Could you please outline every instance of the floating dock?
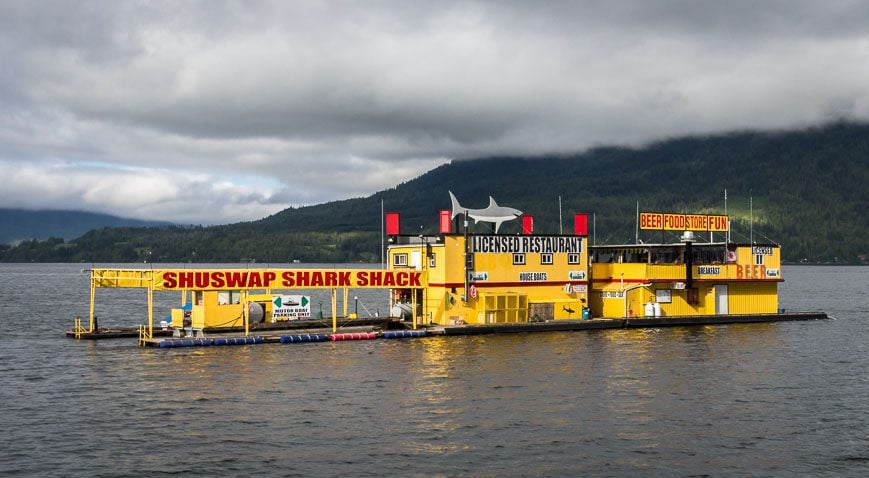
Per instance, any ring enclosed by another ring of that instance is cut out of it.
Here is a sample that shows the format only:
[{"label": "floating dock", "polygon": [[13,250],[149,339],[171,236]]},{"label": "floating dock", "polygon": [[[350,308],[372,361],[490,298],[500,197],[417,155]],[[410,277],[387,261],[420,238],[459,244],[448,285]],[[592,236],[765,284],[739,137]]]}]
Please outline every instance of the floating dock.
[{"label": "floating dock", "polygon": [[[255,334],[272,334],[276,332],[323,328],[330,328],[332,323],[331,318],[299,321],[285,321],[274,323],[256,323],[250,325],[250,331]],[[78,332],[78,338],[75,330],[67,330],[65,333],[67,337],[89,340],[124,338],[137,338],[139,334],[139,327],[117,327],[113,328],[100,328],[92,332]],[[371,326],[388,330],[402,327],[397,318],[338,318],[337,323],[338,327],[357,326]],[[246,331],[242,325],[236,327],[206,328],[202,331],[205,335],[220,334],[238,334]],[[153,329],[153,337],[173,337],[174,329]]]},{"label": "floating dock", "polygon": [[691,316],[561,320],[540,322],[475,325],[433,326],[416,330],[381,330],[375,327],[352,327],[333,333],[328,328],[301,330],[293,334],[259,334],[246,336],[220,333],[213,336],[177,338],[153,338],[144,342],[146,346],[162,348],[244,345],[275,343],[281,344],[362,340],[416,338],[440,336],[479,335],[485,334],[571,331],[698,326],[820,320],[830,319],[825,312],[796,312],[794,313],[732,315],[722,316]]},{"label": "floating dock", "polygon": [[[606,319],[590,319],[562,320],[542,322],[515,323],[450,326],[439,327],[443,335],[473,335],[499,333],[514,333],[556,331],[570,331],[637,328],[656,328],[663,327],[719,325],[745,323],[761,323],[795,321],[820,320],[830,319],[825,312],[796,312],[796,313],[701,316],[645,317],[638,317]],[[429,334],[438,334],[435,330]]]},{"label": "floating dock", "polygon": [[221,333],[210,336],[175,338],[154,338],[144,341],[143,345],[152,347],[163,348],[239,345],[249,345],[271,343],[280,343],[284,344],[297,343],[349,341],[364,340],[410,338],[419,338],[424,337],[428,334],[427,330],[401,330],[383,331],[371,326],[356,326],[344,328],[339,332],[333,332],[328,328],[298,330],[294,333],[282,334],[273,333],[269,334],[243,335]]}]

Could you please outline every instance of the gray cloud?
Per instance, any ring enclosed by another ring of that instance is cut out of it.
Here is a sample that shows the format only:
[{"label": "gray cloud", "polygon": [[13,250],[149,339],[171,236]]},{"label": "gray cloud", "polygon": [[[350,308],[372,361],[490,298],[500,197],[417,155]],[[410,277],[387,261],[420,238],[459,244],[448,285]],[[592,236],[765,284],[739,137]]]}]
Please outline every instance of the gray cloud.
[{"label": "gray cloud", "polygon": [[498,154],[571,153],[598,144],[637,144],[662,137],[736,129],[797,127],[844,117],[869,118],[869,11],[858,1],[703,2],[684,0],[650,2],[637,0],[569,2],[140,2],[2,2],[0,15],[0,166],[16,169],[15,184],[0,191],[0,206],[77,207],[139,217],[203,223],[256,219],[285,207],[369,194],[411,178],[451,158]]}]

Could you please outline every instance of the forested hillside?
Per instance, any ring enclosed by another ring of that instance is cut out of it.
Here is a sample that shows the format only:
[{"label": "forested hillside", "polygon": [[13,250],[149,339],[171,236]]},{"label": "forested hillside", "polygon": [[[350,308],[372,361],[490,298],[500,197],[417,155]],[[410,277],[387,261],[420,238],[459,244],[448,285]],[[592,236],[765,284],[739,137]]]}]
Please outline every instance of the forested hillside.
[{"label": "forested hillside", "polygon": [[113,215],[70,210],[45,210],[37,211],[18,209],[0,208],[0,244],[8,244],[30,239],[46,239],[52,237],[60,238],[68,240],[76,238],[93,229],[107,227],[146,227],[166,225],[169,223],[158,221],[147,221],[118,217]]},{"label": "forested hillside", "polygon": [[[69,243],[59,240],[25,243],[1,253],[4,261],[234,261],[284,262],[292,260],[327,262],[380,261],[381,199],[386,210],[401,212],[402,233],[432,232],[436,229],[438,210],[451,208],[447,190],[452,190],[466,208],[486,208],[490,194],[500,203],[534,215],[536,233],[558,233],[560,196],[566,233],[571,230],[573,212],[593,213],[596,244],[624,243],[634,240],[637,202],[641,211],[704,213],[724,213],[724,193],[727,189],[727,211],[734,220],[732,239],[739,242],[757,241],[782,243],[784,258],[791,262],[865,263],[869,252],[869,212],[869,125],[840,123],[827,126],[792,132],[742,132],[704,137],[689,137],[662,141],[640,149],[599,148],[571,156],[523,158],[505,157],[454,161],[396,187],[367,197],[287,210],[258,221],[217,227],[105,229],[91,232]],[[501,233],[517,233],[520,225],[515,221],[503,224]],[[671,240],[676,236],[646,233],[645,240]]]}]

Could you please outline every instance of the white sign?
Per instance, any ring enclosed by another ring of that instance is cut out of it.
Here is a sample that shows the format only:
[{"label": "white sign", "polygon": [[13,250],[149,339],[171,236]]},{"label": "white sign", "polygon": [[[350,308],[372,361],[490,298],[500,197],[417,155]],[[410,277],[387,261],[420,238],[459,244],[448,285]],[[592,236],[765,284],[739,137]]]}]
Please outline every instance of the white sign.
[{"label": "white sign", "polygon": [[721,266],[698,266],[697,271],[698,275],[712,275],[716,276],[721,274]]},{"label": "white sign", "polygon": [[656,302],[661,303],[671,303],[672,299],[671,291],[668,289],[659,289],[655,291]]},{"label": "white sign", "polygon": [[486,235],[484,236],[474,236],[471,245],[471,252],[478,253],[582,253],[582,236],[519,236],[497,235]]},{"label": "white sign", "polygon": [[570,280],[585,280],[586,278],[586,272],[584,271],[568,271],[568,276]]},{"label": "white sign", "polygon": [[762,255],[767,256],[772,255],[772,247],[770,246],[753,246],[752,249],[752,254],[755,255]]},{"label": "white sign", "polygon": [[487,281],[488,279],[488,273],[486,272],[477,272],[471,271],[473,272],[469,272],[469,277],[470,281],[475,282]]},{"label": "white sign", "polygon": [[310,297],[299,295],[272,295],[273,315],[273,319],[284,318],[291,320],[297,320],[311,317],[310,302]]},{"label": "white sign", "polygon": [[600,293],[600,297],[604,299],[614,299],[618,298],[619,299],[624,298],[624,292],[622,291],[601,291]]},{"label": "white sign", "polygon": [[777,278],[781,276],[780,270],[776,268],[767,268],[766,271],[766,276],[768,277],[772,277]]},{"label": "white sign", "polygon": [[519,272],[519,282],[546,282],[548,279],[547,272]]}]

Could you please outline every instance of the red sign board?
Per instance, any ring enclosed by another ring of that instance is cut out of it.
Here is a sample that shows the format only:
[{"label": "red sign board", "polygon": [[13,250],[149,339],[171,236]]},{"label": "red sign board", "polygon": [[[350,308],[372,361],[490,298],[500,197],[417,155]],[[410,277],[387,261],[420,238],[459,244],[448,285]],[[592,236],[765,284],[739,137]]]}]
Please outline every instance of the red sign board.
[{"label": "red sign board", "polygon": [[440,222],[440,234],[451,234],[451,212],[448,210],[440,210],[440,216],[439,214]]},{"label": "red sign board", "polygon": [[527,215],[522,216],[522,235],[529,235],[533,234],[533,216]]},{"label": "red sign board", "polygon": [[400,217],[399,213],[395,212],[387,212],[386,215],[386,235],[400,235]]},{"label": "red sign board", "polygon": [[588,214],[584,213],[575,213],[575,229],[574,234],[580,236],[588,236]]}]

